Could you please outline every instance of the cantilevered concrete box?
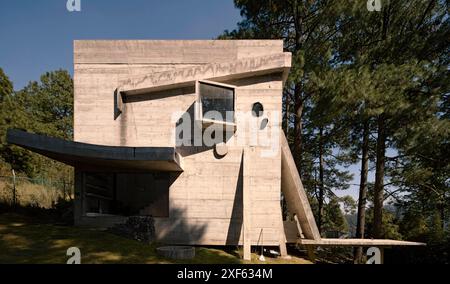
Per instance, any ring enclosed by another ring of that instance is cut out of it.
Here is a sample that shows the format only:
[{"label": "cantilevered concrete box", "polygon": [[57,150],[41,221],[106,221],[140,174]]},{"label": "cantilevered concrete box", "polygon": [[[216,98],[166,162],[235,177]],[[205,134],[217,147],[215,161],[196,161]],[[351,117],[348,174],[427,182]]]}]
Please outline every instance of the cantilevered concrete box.
[{"label": "cantilevered concrete box", "polygon": [[[299,242],[307,246],[330,245],[409,245],[413,243],[401,243],[382,240],[346,240],[345,244],[341,240],[321,239],[286,139],[281,129],[282,91],[291,63],[291,54],[283,52],[282,40],[225,40],[173,41],[135,40],[88,40],[74,42],[74,141],[66,141],[19,131],[9,131],[8,141],[32,150],[75,167],[75,224],[107,227],[124,220],[129,215],[150,215],[154,217],[157,241],[174,244],[217,245],[244,245],[244,258],[250,258],[250,245],[268,245],[279,246],[282,254],[286,254],[285,242]],[[281,204],[283,192],[290,214],[290,221],[283,222]]]}]

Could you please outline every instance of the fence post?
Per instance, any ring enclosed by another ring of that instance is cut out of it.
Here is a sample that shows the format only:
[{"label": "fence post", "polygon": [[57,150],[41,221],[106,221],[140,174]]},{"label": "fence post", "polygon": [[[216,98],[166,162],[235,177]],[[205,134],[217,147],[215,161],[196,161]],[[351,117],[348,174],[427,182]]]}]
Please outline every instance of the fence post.
[{"label": "fence post", "polygon": [[63,196],[65,202],[66,199],[66,184],[64,179],[62,180],[63,184]]},{"label": "fence post", "polygon": [[17,207],[16,206],[17,201],[16,190],[16,177],[14,169],[12,169],[13,181],[13,208]]}]

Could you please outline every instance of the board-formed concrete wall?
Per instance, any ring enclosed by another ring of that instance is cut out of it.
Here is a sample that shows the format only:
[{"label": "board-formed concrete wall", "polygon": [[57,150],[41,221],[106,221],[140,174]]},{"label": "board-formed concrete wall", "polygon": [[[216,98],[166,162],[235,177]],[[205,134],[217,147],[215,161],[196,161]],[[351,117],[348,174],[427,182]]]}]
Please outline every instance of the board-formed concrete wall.
[{"label": "board-formed concrete wall", "polygon": [[[176,146],[174,112],[193,112],[196,97],[194,88],[187,87],[161,92],[157,94],[136,96],[124,105],[121,115],[115,116],[114,93],[121,83],[129,77],[212,63],[225,63],[244,58],[283,53],[283,44],[282,40],[229,41],[215,40],[183,41],[159,41],[147,40],[103,41],[74,41],[74,84],[75,88],[74,107],[74,140],[93,144],[121,146]],[[281,155],[279,139],[275,145],[275,154],[267,156],[261,154],[268,149],[249,143],[242,145],[229,145],[227,155],[221,158],[215,155],[213,147],[176,147],[182,158],[184,172],[174,178],[169,189],[169,218],[155,218],[156,234],[160,241],[178,244],[231,245],[242,244],[243,190],[249,195],[249,210],[250,238],[252,244],[279,245],[283,235],[280,201],[281,171]],[[263,104],[265,113],[270,119],[267,129],[281,129],[282,83],[282,74],[270,74],[223,82],[237,86],[235,111],[251,112],[252,104],[259,101]],[[235,136],[239,137],[248,134],[246,124],[253,117],[249,115],[237,121]],[[247,163],[244,174],[244,159]],[[245,160],[242,155],[248,155]]]}]

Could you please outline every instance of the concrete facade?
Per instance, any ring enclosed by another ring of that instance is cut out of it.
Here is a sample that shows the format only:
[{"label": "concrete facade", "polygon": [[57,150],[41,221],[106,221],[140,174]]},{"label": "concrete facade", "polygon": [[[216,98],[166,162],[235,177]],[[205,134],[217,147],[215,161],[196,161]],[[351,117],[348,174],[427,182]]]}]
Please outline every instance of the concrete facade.
[{"label": "concrete facade", "polygon": [[[283,42],[279,40],[251,41],[74,41],[74,76],[75,96],[74,134],[75,141],[94,144],[135,147],[163,147],[176,146],[174,113],[192,113],[196,99],[194,84],[196,80],[207,79],[237,86],[235,111],[250,112],[254,102],[262,103],[266,114],[276,113],[279,119],[269,122],[268,128],[281,128],[281,114],[283,81],[290,66],[290,54],[283,53]],[[248,145],[227,146],[227,154],[220,159],[215,156],[213,147],[176,147],[182,159],[183,171],[169,186],[169,218],[156,218],[156,231],[160,241],[178,244],[226,245],[243,244],[243,186],[248,199],[248,238],[253,245],[280,245],[280,239],[284,241],[284,235],[280,204],[281,190],[281,150],[271,157],[261,157],[261,147]],[[114,94],[117,88],[128,101],[122,105],[121,114],[116,117],[112,114],[115,107]],[[245,131],[248,118],[237,120],[234,136],[240,136]],[[244,167],[244,152],[252,158],[245,159],[249,165]]]}]

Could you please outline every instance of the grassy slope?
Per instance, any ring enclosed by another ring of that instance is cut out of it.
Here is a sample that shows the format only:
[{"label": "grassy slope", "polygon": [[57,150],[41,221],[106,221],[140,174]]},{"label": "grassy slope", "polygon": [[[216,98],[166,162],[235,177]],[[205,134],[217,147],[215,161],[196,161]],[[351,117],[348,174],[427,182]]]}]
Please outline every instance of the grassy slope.
[{"label": "grassy slope", "polygon": [[[59,198],[63,198],[63,194],[62,191],[55,188],[34,183],[22,180],[18,180],[16,188],[17,202],[22,206],[27,206],[32,205],[47,209],[52,207],[53,204],[58,201]],[[0,178],[0,202],[8,203],[12,202],[12,183],[10,179]]]},{"label": "grassy slope", "polygon": [[[155,252],[155,245],[148,245],[96,230],[35,222],[29,218],[19,215],[18,214],[0,214],[0,263],[65,263],[68,258],[66,254],[67,248],[75,246],[81,249],[81,263],[210,263],[243,263],[236,252],[226,252],[220,249],[204,248],[197,248],[195,259],[186,261],[177,261],[159,258]],[[266,263],[291,263],[302,264],[311,262],[295,257],[289,260],[266,258]],[[259,263],[257,255],[253,254],[251,263]]]}]

